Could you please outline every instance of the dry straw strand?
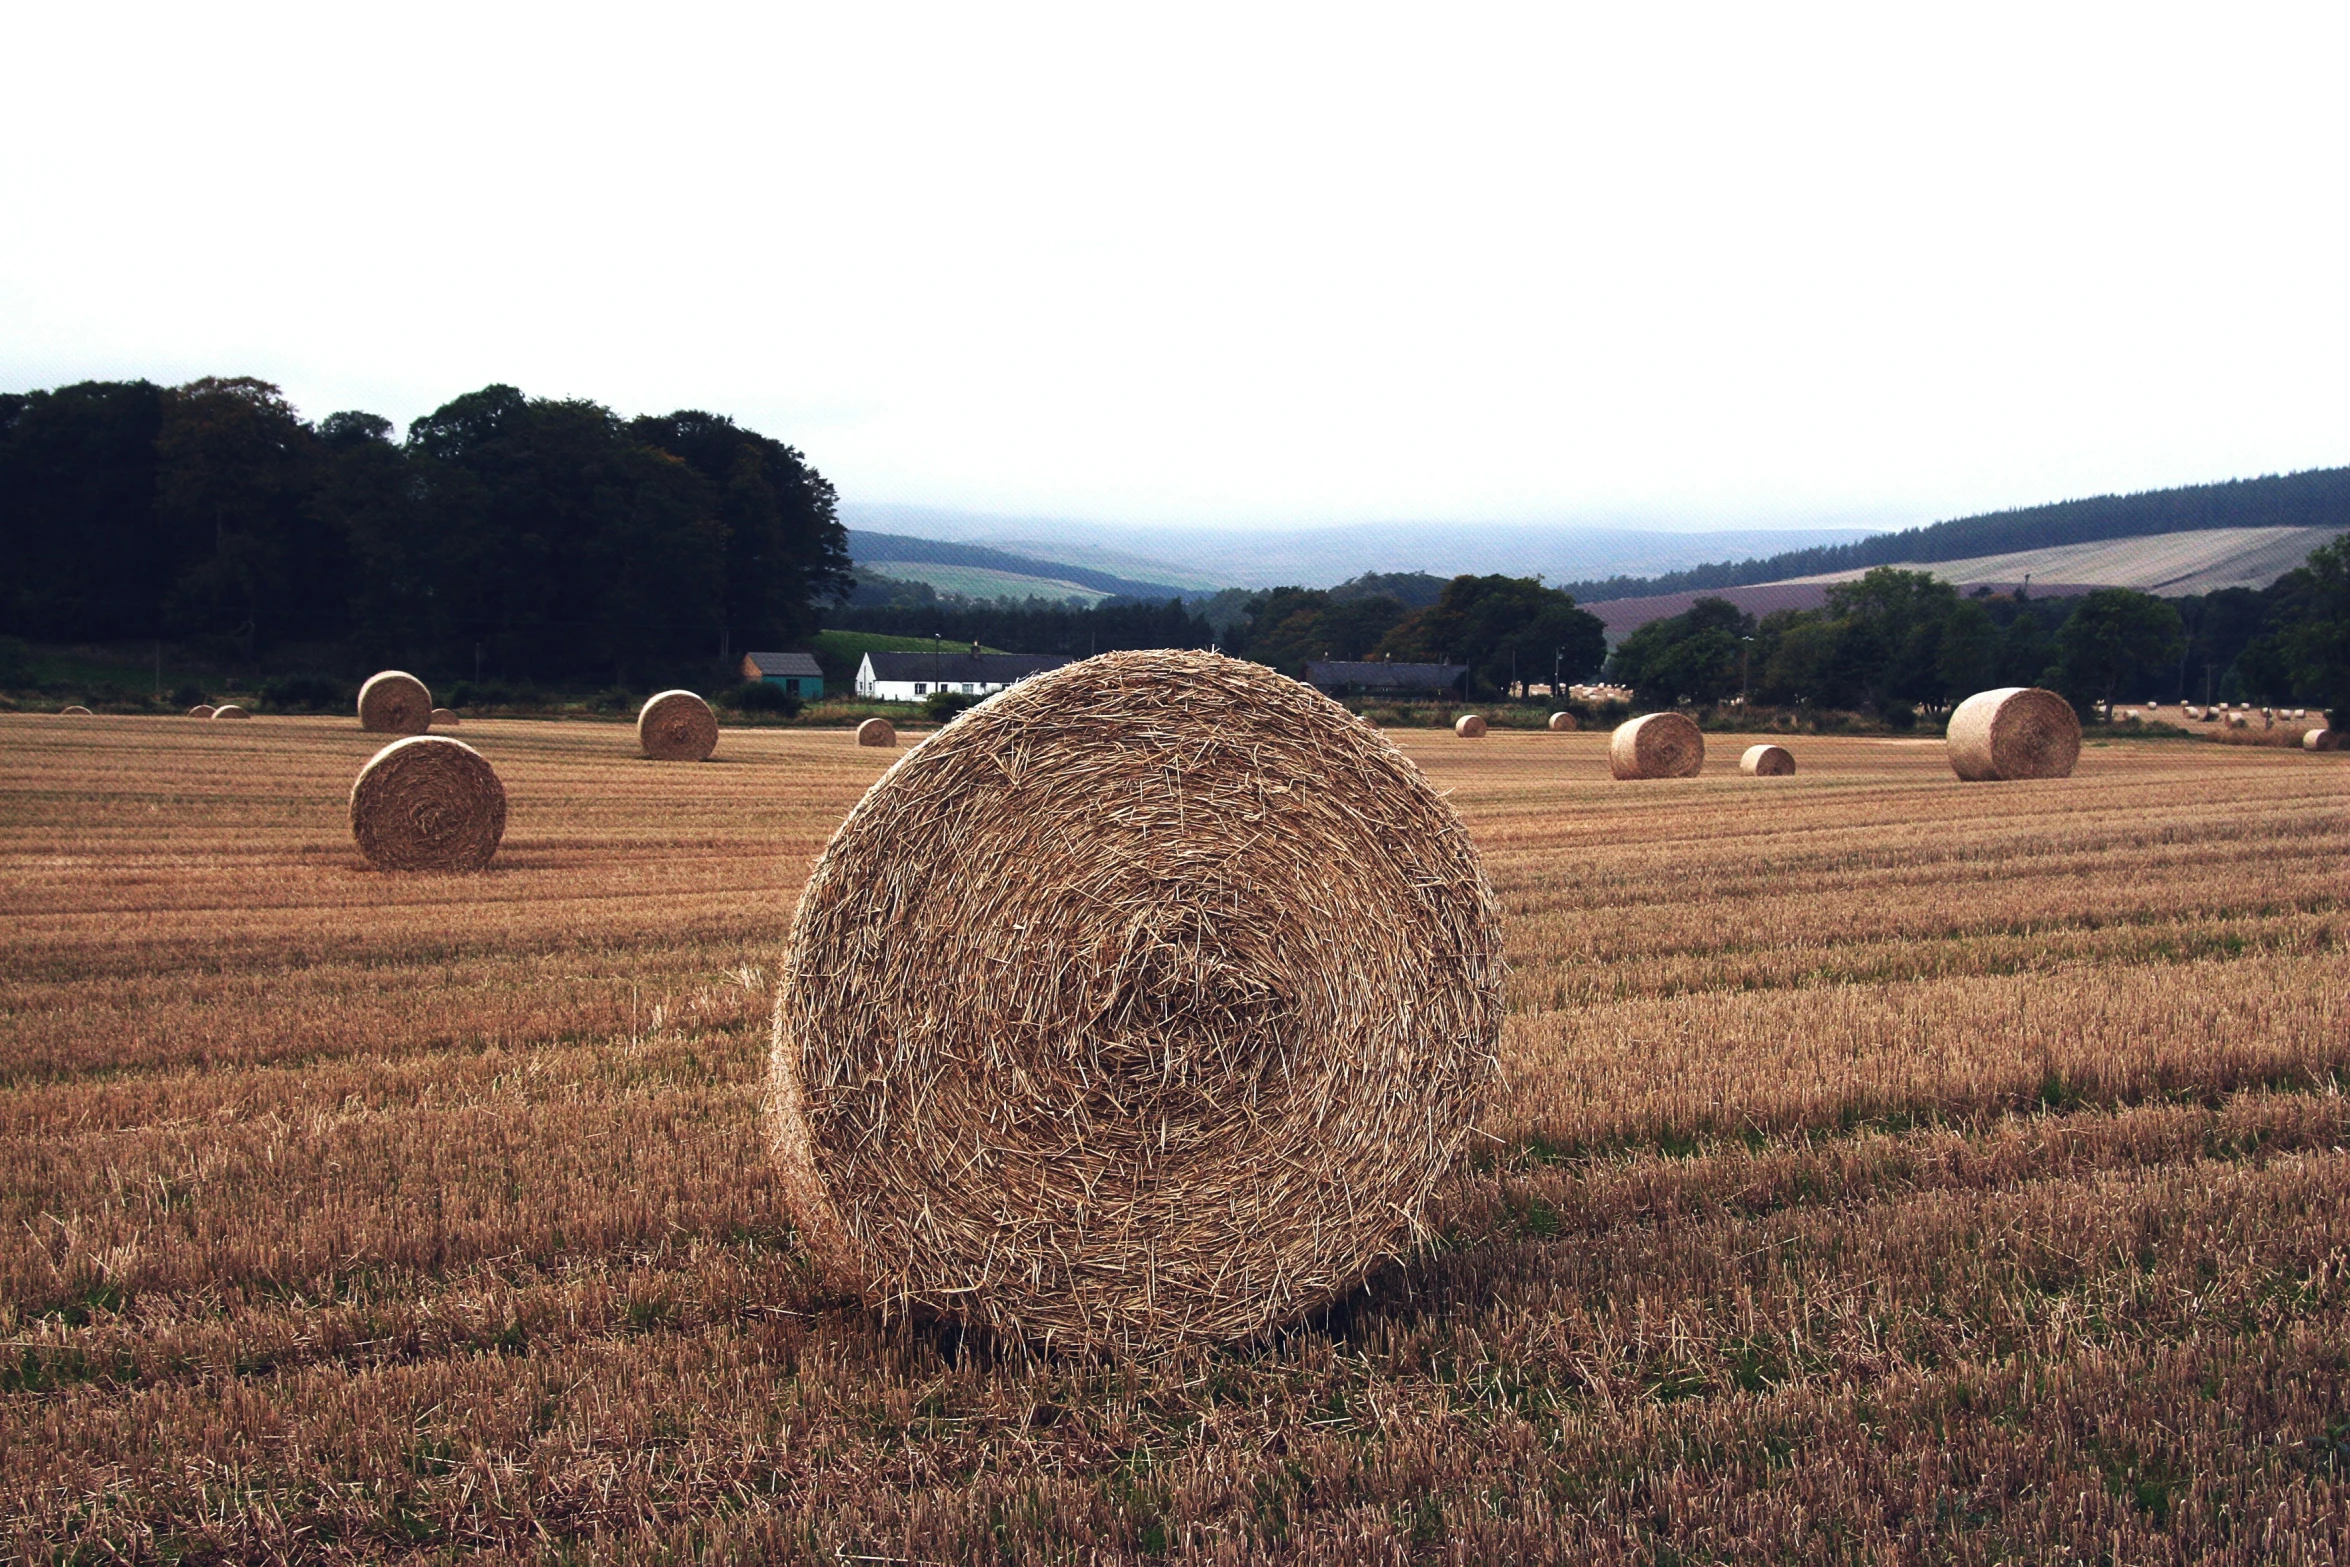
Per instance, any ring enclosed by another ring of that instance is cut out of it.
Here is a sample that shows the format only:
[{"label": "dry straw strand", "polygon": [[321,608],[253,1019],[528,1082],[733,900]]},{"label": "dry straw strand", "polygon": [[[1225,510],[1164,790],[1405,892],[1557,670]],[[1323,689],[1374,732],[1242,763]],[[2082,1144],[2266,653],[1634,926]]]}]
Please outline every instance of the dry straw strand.
[{"label": "dry straw strand", "polygon": [[436,707],[431,710],[430,723],[432,727],[458,727],[461,723],[461,716],[453,710],[443,707]]},{"label": "dry straw strand", "polygon": [[429,727],[433,704],[429,690],[418,678],[401,671],[382,671],[366,680],[358,694],[357,711],[364,732],[416,735],[424,733]]},{"label": "dry straw strand", "polygon": [[187,716],[200,719],[210,719],[214,714],[215,708],[208,704],[198,704],[188,710]]},{"label": "dry straw strand", "polygon": [[1454,725],[1456,736],[1463,738],[1481,738],[1488,732],[1488,722],[1483,716],[1476,714],[1465,714],[1457,718]]},{"label": "dry straw strand", "polygon": [[1790,776],[1796,772],[1796,762],[1790,751],[1778,744],[1762,743],[1749,746],[1741,756],[1740,765],[1741,772],[1749,776],[1767,777]]},{"label": "dry straw strand", "polygon": [[1704,740],[1696,724],[1684,714],[1670,711],[1642,715],[1618,727],[1610,738],[1609,759],[1612,776],[1620,780],[1671,778],[1696,776],[1703,764]]},{"label": "dry straw strand", "polygon": [[502,838],[506,817],[506,794],[490,763],[464,742],[441,736],[413,736],[386,745],[361,769],[350,794],[352,832],[364,857],[380,870],[477,871],[488,865]]},{"label": "dry straw strand", "polygon": [[1580,725],[1572,712],[1560,711],[1551,714],[1548,721],[1548,729],[1553,732],[1576,732]]},{"label": "dry straw strand", "polygon": [[212,710],[211,717],[214,721],[228,720],[232,721],[249,719],[252,715],[244,708],[234,704],[224,704]]},{"label": "dry straw strand", "polygon": [[839,827],[802,892],[776,1009],[768,1114],[787,1202],[821,1272],[887,1313],[945,1314],[1032,1345],[1132,1353],[1244,1338],[1324,1304],[1419,1235],[1425,1205],[1462,1146],[1496,1074],[1503,961],[1497,908],[1468,835],[1411,761],[1335,702],[1264,667],[1206,652],[1113,652],[1033,678],[965,714],[895,762]]},{"label": "dry straw strand", "polygon": [[897,740],[895,728],[887,719],[876,717],[865,720],[856,728],[857,745],[879,747],[895,747]]},{"label": "dry straw strand", "polygon": [[636,727],[643,755],[656,760],[703,761],[713,753],[719,738],[718,722],[707,703],[692,691],[674,689],[655,694],[642,707]]},{"label": "dry straw strand", "polygon": [[2079,721],[2070,703],[2056,693],[2038,688],[2000,688],[1971,695],[1953,711],[1946,730],[1949,759],[1956,775],[1966,781],[2047,779],[2069,777],[2077,762],[2081,740]]}]

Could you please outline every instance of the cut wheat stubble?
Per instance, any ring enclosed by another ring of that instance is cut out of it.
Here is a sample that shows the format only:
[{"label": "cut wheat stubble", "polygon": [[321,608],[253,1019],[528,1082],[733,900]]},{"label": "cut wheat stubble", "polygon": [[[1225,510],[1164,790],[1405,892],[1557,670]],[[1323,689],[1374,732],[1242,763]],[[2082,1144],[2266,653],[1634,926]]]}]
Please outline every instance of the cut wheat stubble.
[{"label": "cut wheat stubble", "polygon": [[1971,695],[1953,711],[1946,732],[1949,760],[1956,775],[1964,781],[2005,781],[2064,778],[2071,774],[2078,760],[2081,738],[2079,721],[2070,703],[2054,692],[2038,688],[2000,688]]},{"label": "cut wheat stubble", "polygon": [[357,702],[357,713],[364,732],[418,735],[428,730],[434,703],[428,688],[417,678],[400,670],[378,672],[362,685]]},{"label": "cut wheat stubble", "polygon": [[640,712],[636,730],[643,755],[654,760],[699,761],[707,759],[716,748],[720,732],[714,715],[705,700],[689,690],[675,689],[658,693],[647,701]]},{"label": "cut wheat stubble", "polygon": [[487,760],[465,743],[441,736],[413,736],[386,745],[360,771],[349,797],[353,836],[368,862],[381,870],[474,872],[488,866],[501,840],[507,815],[505,789]]},{"label": "cut wheat stubble", "polygon": [[1611,775],[1620,781],[1697,776],[1703,765],[1704,739],[1695,722],[1681,713],[1668,711],[1644,715],[1619,726],[1610,737],[1609,756]]},{"label": "cut wheat stubble", "polygon": [[1495,1075],[1503,966],[1497,909],[1467,834],[1410,761],[1332,700],[1260,666],[1201,652],[1109,653],[1026,681],[909,750],[869,791],[834,836],[802,893],[776,1011],[768,1113],[782,1181],[800,1233],[825,1278],[888,1313],[944,1314],[1038,1346],[1133,1353],[1247,1337],[1322,1305],[1415,1239],[1426,1202],[1460,1150]]}]

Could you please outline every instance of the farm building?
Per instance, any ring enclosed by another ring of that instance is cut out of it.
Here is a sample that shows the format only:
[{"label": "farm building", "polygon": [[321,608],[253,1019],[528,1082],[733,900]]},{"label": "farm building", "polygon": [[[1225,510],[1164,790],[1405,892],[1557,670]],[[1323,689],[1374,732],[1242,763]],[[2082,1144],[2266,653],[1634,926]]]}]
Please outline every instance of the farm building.
[{"label": "farm building", "polygon": [[813,655],[805,652],[749,652],[742,657],[741,670],[745,681],[760,681],[779,686],[789,695],[810,700],[820,699],[823,694],[823,675]]},{"label": "farm building", "polygon": [[1435,698],[1460,693],[1468,666],[1445,663],[1408,663],[1381,661],[1316,661],[1306,664],[1306,682],[1334,697],[1356,694]]},{"label": "farm building", "polygon": [[984,696],[1006,688],[1026,678],[1074,662],[1069,657],[944,651],[940,652],[871,652],[863,656],[854,685],[858,697],[874,700],[912,702],[940,692]]}]

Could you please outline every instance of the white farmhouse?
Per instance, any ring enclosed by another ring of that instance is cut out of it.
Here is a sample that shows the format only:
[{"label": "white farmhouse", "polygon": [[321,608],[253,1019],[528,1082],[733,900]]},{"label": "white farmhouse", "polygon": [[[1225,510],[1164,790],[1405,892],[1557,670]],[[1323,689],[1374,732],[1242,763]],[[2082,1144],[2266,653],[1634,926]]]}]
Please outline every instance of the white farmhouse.
[{"label": "white farmhouse", "polygon": [[938,652],[872,652],[864,655],[855,680],[856,695],[864,699],[894,702],[915,702],[942,691],[984,697],[1034,675],[1073,662],[1067,657],[942,651]]}]

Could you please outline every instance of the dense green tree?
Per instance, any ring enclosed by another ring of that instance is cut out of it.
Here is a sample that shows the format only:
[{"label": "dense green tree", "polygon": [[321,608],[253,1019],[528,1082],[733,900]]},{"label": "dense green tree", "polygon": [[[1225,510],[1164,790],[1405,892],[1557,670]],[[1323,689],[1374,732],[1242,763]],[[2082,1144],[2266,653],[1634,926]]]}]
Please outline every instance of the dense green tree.
[{"label": "dense green tree", "polygon": [[338,636],[345,628],[342,598],[348,574],[340,532],[306,505],[315,477],[317,441],[275,386],[249,378],[205,378],[167,393],[157,439],[156,518],[176,557],[187,562],[165,599],[165,624],[181,633],[232,638],[250,658],[267,628],[270,635]]},{"label": "dense green tree", "polygon": [[161,633],[163,599],[189,562],[158,529],[155,511],[156,442],[163,418],[164,392],[154,384],[84,382],[50,391],[0,396],[0,560],[0,633],[44,640],[143,638]]},{"label": "dense green tree", "polygon": [[2060,669],[2060,688],[2078,704],[2091,697],[2114,701],[2125,679],[2153,679],[2166,670],[2184,645],[2183,623],[2176,607],[2159,598],[2130,589],[2110,588],[2094,590],[2074,607],[2054,641]]},{"label": "dense green tree", "polygon": [[1684,614],[1650,622],[1626,636],[1607,664],[1611,678],[1631,687],[1645,706],[1670,706],[1682,700],[1709,703],[1721,700],[1739,690],[1744,639],[1756,632],[1753,621],[1728,600],[1700,597]]},{"label": "dense green tree", "polygon": [[1497,691],[1513,687],[1521,696],[1532,683],[1586,678],[1600,671],[1607,657],[1604,625],[1597,617],[1576,606],[1572,597],[1533,578],[1462,575],[1449,580],[1435,605],[1408,613],[1371,652],[1401,660],[1457,662],[1469,666],[1473,690]]},{"label": "dense green tree", "polygon": [[2327,707],[2336,727],[2350,722],[2350,533],[2312,552],[2306,565],[2287,578],[2288,617],[2279,634],[2280,649],[2290,664],[2296,688]]}]

